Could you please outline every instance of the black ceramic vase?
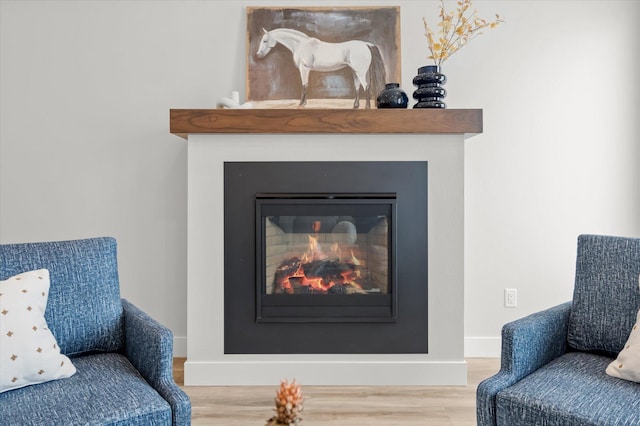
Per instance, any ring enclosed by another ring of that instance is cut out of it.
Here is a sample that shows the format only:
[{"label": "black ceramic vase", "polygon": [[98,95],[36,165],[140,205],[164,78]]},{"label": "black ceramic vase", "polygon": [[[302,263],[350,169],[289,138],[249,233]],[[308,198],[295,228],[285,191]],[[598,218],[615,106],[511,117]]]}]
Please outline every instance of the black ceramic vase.
[{"label": "black ceramic vase", "polygon": [[446,104],[442,100],[446,95],[446,90],[441,87],[446,81],[446,76],[440,72],[440,67],[437,65],[422,66],[418,70],[418,75],[413,80],[413,84],[418,87],[413,94],[413,98],[418,101],[412,108],[446,108]]},{"label": "black ceramic vase", "polygon": [[381,91],[377,98],[376,103],[377,108],[407,108],[408,104],[408,97],[406,93],[400,88],[398,83],[389,83],[385,85],[385,89]]}]

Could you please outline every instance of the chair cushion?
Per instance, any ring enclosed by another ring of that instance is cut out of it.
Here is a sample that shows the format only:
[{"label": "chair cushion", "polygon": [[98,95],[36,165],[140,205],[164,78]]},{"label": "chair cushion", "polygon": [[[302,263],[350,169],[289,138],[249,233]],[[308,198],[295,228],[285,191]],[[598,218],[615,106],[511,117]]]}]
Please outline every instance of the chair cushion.
[{"label": "chair cushion", "polygon": [[564,355],[541,368],[510,387],[498,393],[496,399],[497,425],[544,425],[548,426],[561,425],[597,425],[601,426],[612,425],[640,425],[640,384],[621,380],[607,375],[604,370],[612,358],[586,353],[573,352]]},{"label": "chair cushion", "polygon": [[0,392],[57,379],[69,377],[75,373],[75,368],[69,359],[60,353],[60,349],[46,322],[44,315],[50,284],[48,271],[43,269],[23,273],[5,280],[0,280]]},{"label": "chair cushion", "polygon": [[71,358],[77,370],[76,374],[70,378],[21,388],[0,394],[0,418],[3,424],[28,425],[95,425],[99,424],[118,425],[170,425],[172,417],[170,406],[140,375],[123,355],[111,353],[87,355]]},{"label": "chair cushion", "polygon": [[577,350],[603,354],[614,358],[623,347],[634,324],[636,314],[640,308],[640,290],[637,282],[640,271],[640,239],[587,235],[581,235],[578,240],[578,247],[573,304],[569,322],[568,341],[570,347]]},{"label": "chair cushion", "polygon": [[31,270],[49,269],[51,282],[45,316],[48,325],[56,339],[63,354],[72,355],[95,351],[116,351],[123,347],[124,342],[123,319],[123,310],[120,297],[117,266],[116,241],[111,238],[95,238],[82,240],[55,242],[12,244],[0,245],[0,280]]}]

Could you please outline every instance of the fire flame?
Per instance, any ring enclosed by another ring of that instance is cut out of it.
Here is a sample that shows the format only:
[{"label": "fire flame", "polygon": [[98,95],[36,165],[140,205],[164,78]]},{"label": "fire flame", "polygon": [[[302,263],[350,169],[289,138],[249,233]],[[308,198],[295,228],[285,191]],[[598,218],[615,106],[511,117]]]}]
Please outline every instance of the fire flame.
[{"label": "fire flame", "polygon": [[308,235],[309,243],[308,248],[306,252],[303,256],[303,262],[306,263],[314,261],[319,261],[324,260],[328,257],[323,253],[322,248],[318,241],[318,237],[315,237],[311,235]]},{"label": "fire flame", "polygon": [[356,258],[353,252],[353,250],[350,251],[351,255],[351,258],[352,262],[356,265],[360,265],[360,261]]},{"label": "fire flame", "polygon": [[[364,265],[355,255],[353,249],[350,250],[350,257],[343,261],[341,257],[341,246],[335,242],[331,247],[331,260],[323,251],[318,236],[308,235],[309,241],[306,252],[302,254],[301,258],[294,257],[282,263],[276,272],[275,280],[278,291],[284,293],[294,293],[294,288],[302,286],[307,287],[317,292],[326,293],[333,287],[337,285],[347,286],[346,293],[364,293],[362,286],[356,282],[361,276],[360,268]],[[305,266],[311,270],[314,263],[331,263],[342,266],[342,270],[332,277],[324,276],[307,276]]]}]

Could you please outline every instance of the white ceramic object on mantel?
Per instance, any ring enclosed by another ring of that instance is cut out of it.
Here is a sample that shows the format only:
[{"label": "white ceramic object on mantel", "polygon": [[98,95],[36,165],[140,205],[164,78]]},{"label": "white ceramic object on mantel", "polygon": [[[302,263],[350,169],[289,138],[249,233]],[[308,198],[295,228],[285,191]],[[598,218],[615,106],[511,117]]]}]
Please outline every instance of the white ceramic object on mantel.
[{"label": "white ceramic object on mantel", "polygon": [[246,102],[240,105],[239,95],[239,91],[231,91],[231,98],[224,97],[220,98],[217,103],[217,108],[238,109],[248,109],[253,108],[252,102]]}]

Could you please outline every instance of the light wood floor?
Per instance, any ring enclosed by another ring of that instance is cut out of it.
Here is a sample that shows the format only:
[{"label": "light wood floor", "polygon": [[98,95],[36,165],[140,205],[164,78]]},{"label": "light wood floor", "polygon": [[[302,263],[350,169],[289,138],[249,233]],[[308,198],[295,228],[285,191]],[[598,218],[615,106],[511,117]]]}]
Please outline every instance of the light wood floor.
[{"label": "light wood floor", "polygon": [[[475,393],[477,385],[480,381],[496,373],[499,368],[499,358],[468,358],[468,386],[426,387],[413,386],[395,387],[377,386],[302,386],[305,401],[302,426],[371,426],[382,425],[389,426],[446,425],[467,426],[476,425],[475,408]],[[183,387],[185,358],[176,358],[174,362],[174,376],[176,381],[192,399],[192,421],[194,425],[218,425],[222,426],[251,425],[263,426],[272,415],[273,399],[278,384],[268,387]]]}]

